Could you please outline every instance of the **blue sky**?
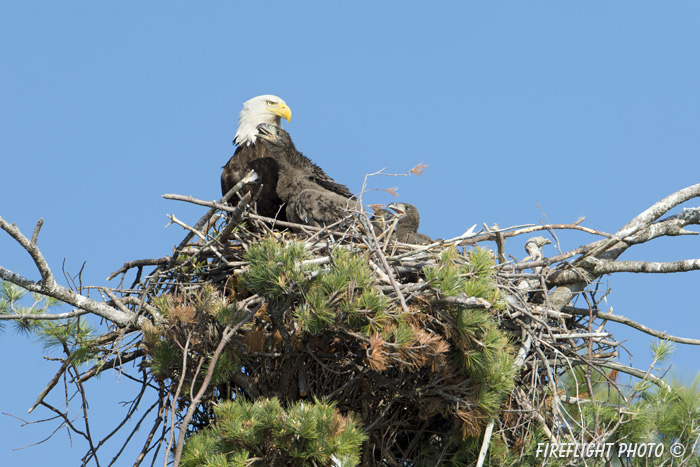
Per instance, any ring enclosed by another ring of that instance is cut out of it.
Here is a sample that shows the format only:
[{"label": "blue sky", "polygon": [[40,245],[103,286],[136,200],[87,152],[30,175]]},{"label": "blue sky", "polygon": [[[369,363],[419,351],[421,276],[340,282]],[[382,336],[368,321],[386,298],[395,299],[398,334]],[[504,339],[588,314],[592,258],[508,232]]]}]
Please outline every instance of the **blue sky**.
[{"label": "blue sky", "polygon": [[[62,265],[74,275],[85,261],[84,284],[109,285],[104,279],[127,260],[165,256],[184,234],[177,226],[163,230],[170,212],[186,222],[195,222],[204,210],[160,198],[163,193],[179,193],[206,199],[219,198],[219,170],[233,152],[231,144],[242,101],[267,92],[284,98],[294,113],[286,127],[301,150],[338,181],[359,192],[364,175],[386,167],[389,173],[405,172],[421,161],[430,166],[422,177],[372,179],[374,188],[399,187],[400,200],[419,206],[423,231],[434,237],[458,236],[474,223],[505,226],[539,222],[545,213],[551,222],[571,222],[586,215],[585,225],[612,233],[658,199],[699,181],[700,167],[700,4],[692,1],[658,2],[354,2],[340,5],[322,2],[69,2],[6,2],[0,9],[0,215],[30,234],[38,218],[46,220],[38,243],[59,278]],[[698,302],[693,298],[700,272],[660,276],[620,275],[606,278],[613,291],[608,300],[615,312],[678,336],[699,337]],[[8,328],[0,335],[2,411],[23,417],[58,365],[42,360],[42,346]],[[5,465],[78,465],[85,446],[76,439],[71,450],[64,432],[42,446],[12,452],[51,433],[49,424],[22,427],[16,419],[0,415],[0,457]],[[107,373],[93,387],[95,409],[101,414],[97,429],[107,431],[121,409],[115,401],[130,400],[134,388]],[[698,257],[700,238],[678,236],[631,249],[623,258],[665,261]],[[39,277],[27,254],[6,236],[0,234],[0,265],[35,279]],[[649,365],[649,336],[610,325],[632,353],[635,366]],[[700,348],[678,346],[671,372],[691,376],[699,372]],[[580,234],[560,233],[564,250],[594,239]],[[523,258],[522,241],[509,242],[508,253]],[[370,199],[376,203],[396,200],[377,191]],[[28,421],[48,416],[37,411]]]}]

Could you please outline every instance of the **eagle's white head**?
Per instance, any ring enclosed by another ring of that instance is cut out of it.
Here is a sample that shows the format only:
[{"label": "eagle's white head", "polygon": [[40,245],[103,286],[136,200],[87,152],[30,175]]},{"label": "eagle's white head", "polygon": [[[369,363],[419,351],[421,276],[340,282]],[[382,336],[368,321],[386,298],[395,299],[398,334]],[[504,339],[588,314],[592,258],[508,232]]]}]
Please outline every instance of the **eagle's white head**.
[{"label": "eagle's white head", "polygon": [[239,146],[245,145],[250,146],[256,142],[258,130],[257,126],[262,123],[267,123],[280,126],[281,118],[285,118],[288,122],[291,118],[291,110],[281,98],[273,95],[262,95],[253,98],[245,102],[239,116],[239,125],[235,136],[234,143]]}]

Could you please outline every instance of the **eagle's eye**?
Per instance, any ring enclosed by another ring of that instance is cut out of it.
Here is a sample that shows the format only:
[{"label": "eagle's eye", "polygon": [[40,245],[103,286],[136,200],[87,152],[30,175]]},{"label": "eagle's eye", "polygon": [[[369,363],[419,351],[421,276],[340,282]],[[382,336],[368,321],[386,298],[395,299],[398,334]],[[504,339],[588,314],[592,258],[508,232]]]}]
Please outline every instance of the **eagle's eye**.
[{"label": "eagle's eye", "polygon": [[271,101],[267,101],[267,105],[269,106],[273,106],[275,104]]}]

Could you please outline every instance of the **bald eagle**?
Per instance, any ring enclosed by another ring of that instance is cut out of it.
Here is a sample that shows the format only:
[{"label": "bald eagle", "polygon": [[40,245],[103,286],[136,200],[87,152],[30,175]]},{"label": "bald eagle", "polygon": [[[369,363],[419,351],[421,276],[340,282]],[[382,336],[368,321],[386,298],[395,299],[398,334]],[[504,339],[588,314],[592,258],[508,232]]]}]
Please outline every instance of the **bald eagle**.
[{"label": "bald eagle", "polygon": [[[240,113],[238,127],[233,144],[237,146],[234,154],[223,168],[221,176],[221,187],[223,196],[252,169],[258,174],[257,183],[262,183],[261,192],[256,202],[256,210],[258,214],[268,217],[277,217],[281,220],[285,220],[284,212],[279,210],[283,204],[275,189],[278,178],[278,162],[271,157],[264,145],[256,142],[257,136],[257,124],[266,123],[280,126],[282,117],[288,121],[291,119],[291,110],[281,98],[271,95],[260,95],[245,102]],[[254,195],[259,187],[253,184],[248,184],[242,191],[241,195],[249,192]],[[232,199],[230,203],[235,203],[238,199]]]},{"label": "bald eagle", "polygon": [[264,144],[271,155],[279,164],[279,177],[276,189],[277,193],[286,206],[287,221],[319,227],[331,224],[345,217],[348,209],[357,209],[357,203],[352,198],[352,194],[347,187],[336,182],[320,168],[296,149],[289,134],[280,127],[267,123],[258,124],[258,137]]},{"label": "bald eagle", "polygon": [[428,235],[417,232],[420,222],[420,217],[417,208],[411,204],[403,203],[390,203],[387,207],[395,211],[401,217],[396,226],[396,236],[398,241],[410,244],[429,244],[434,242]]}]

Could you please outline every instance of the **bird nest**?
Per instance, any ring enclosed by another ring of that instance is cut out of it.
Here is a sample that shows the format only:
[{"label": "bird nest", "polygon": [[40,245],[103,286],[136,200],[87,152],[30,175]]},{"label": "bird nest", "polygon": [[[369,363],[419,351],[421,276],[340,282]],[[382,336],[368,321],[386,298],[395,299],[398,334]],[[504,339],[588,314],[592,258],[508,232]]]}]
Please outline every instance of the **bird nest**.
[{"label": "bird nest", "polygon": [[[595,282],[575,293],[583,308],[549,302],[558,274],[572,269],[568,261],[575,252],[544,260],[539,249],[550,242],[536,233],[568,228],[609,237],[579,224],[526,226],[503,229],[490,228],[426,245],[397,243],[389,231],[377,232],[365,211],[348,212],[346,219],[321,229],[263,218],[249,211],[250,194],[234,207],[177,195],[165,196],[212,208],[192,227],[171,216],[171,221],[188,230],[188,235],[168,258],[127,262],[112,278],[136,268],[136,281],[121,293],[123,303],[140,303],[139,313],[152,319],[143,327],[145,363],[183,408],[191,409],[190,434],[211,424],[213,405],[230,398],[277,398],[288,403],[309,398],[333,400],[341,412],[360,415],[369,439],[362,454],[363,465],[408,465],[416,459],[473,460],[474,450],[464,450],[465,443],[481,443],[482,433],[488,431],[492,454],[507,451],[527,455],[528,447],[539,439],[558,440],[567,405],[585,403],[586,396],[564,396],[563,382],[584,367],[583,381],[606,381],[618,392],[617,370],[635,370],[616,363],[619,344],[597,320],[600,302],[608,292]],[[526,236],[526,258],[506,260],[505,238]],[[204,391],[193,393],[204,376]],[[154,265],[155,269],[144,277],[144,268]],[[613,429],[613,420],[598,433]]]},{"label": "bird nest", "polygon": [[[155,417],[135,464],[175,448],[173,464],[180,465],[187,434],[221,434],[217,427],[215,407],[225,400],[260,402],[255,410],[286,410],[300,415],[300,407],[313,407],[336,426],[330,444],[341,438],[344,426],[353,439],[341,450],[346,454],[365,439],[359,458],[363,465],[483,465],[487,450],[491,464],[536,463],[539,442],[606,443],[613,439],[645,443],[645,430],[634,430],[649,419],[639,400],[655,400],[648,383],[670,389],[652,370],[639,370],[618,362],[621,346],[604,326],[611,320],[666,341],[700,345],[700,340],[667,335],[599,307],[609,291],[598,278],[618,272],[667,273],[700,270],[698,259],[667,262],[617,261],[628,248],[665,236],[698,235],[685,227],[700,224],[700,208],[688,208],[662,219],[672,208],[700,196],[700,183],[678,191],[650,206],[612,235],[574,223],[519,226],[505,229],[493,227],[424,245],[398,243],[389,223],[386,233],[363,210],[360,201],[337,223],[319,229],[262,217],[250,210],[250,191],[234,206],[223,204],[246,183],[245,179],[217,203],[176,195],[164,196],[211,208],[193,227],[170,215],[171,221],[189,231],[170,257],[129,261],[109,278],[122,277],[118,287],[76,286],[77,291],[59,285],[36,243],[44,220],[38,222],[30,238],[0,217],[0,227],[30,254],[42,278],[37,282],[0,267],[5,305],[2,316],[65,351],[59,369],[30,410],[42,405],[91,445],[83,463],[89,462],[105,442],[134,419],[147,391],[157,390],[158,399],[135,424],[115,460],[149,416]],[[142,385],[117,427],[100,442],[90,435],[85,382],[111,368]],[[293,439],[253,441],[235,448],[245,464],[253,456],[264,465],[306,465],[310,451],[294,462],[285,454],[304,432],[312,448],[323,435],[310,430],[306,420],[287,424]],[[85,431],[77,428],[69,411],[73,397],[66,383],[64,410],[46,402],[46,397],[64,379],[80,394]],[[557,234],[565,230],[575,230],[601,238],[563,253]],[[518,259],[505,251],[506,238],[522,237],[528,256]],[[81,317],[89,313],[107,321],[109,331],[98,336]],[[30,308],[17,306],[22,294],[9,283],[39,294]],[[545,258],[540,248],[552,242],[540,235],[547,233],[559,252]],[[67,313],[49,313],[57,300],[77,309]],[[654,363],[668,354],[669,347],[655,344]],[[621,372],[641,380],[627,388],[619,381]],[[265,446],[277,445],[273,458],[266,457]],[[123,284],[132,269],[136,274],[130,287]],[[85,296],[96,289],[103,301]],[[331,458],[326,444],[322,464]],[[138,374],[131,374],[130,363],[136,363]]]}]

